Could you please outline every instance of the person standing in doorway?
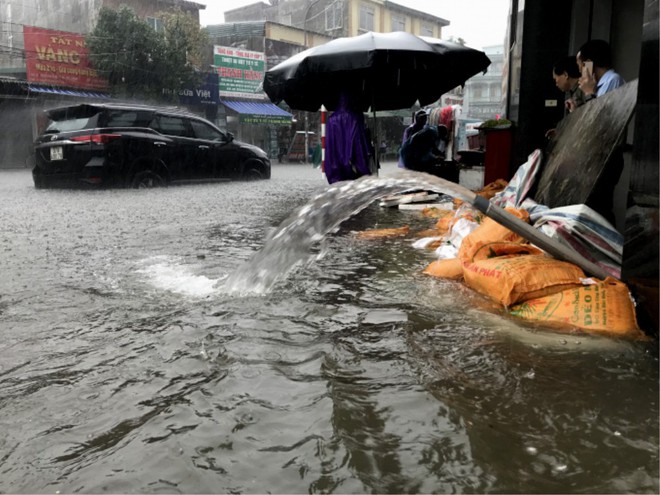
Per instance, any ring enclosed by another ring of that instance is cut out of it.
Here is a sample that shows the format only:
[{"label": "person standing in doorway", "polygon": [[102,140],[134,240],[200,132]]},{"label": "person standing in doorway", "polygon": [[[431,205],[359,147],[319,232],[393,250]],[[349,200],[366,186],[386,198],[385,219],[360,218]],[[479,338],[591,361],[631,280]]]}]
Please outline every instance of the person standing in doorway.
[{"label": "person standing in doorway", "polygon": [[[564,93],[564,116],[578,107],[585,103],[585,96],[579,86],[580,72],[575,56],[565,56],[554,63],[552,76],[558,89]],[[550,138],[555,135],[556,129],[552,128],[546,132],[546,137]]]},{"label": "person standing in doorway", "polygon": [[564,93],[564,116],[572,110],[568,107],[576,108],[585,103],[585,96],[579,85],[579,81],[581,74],[575,56],[566,56],[557,61],[553,67],[553,78],[558,89]]}]

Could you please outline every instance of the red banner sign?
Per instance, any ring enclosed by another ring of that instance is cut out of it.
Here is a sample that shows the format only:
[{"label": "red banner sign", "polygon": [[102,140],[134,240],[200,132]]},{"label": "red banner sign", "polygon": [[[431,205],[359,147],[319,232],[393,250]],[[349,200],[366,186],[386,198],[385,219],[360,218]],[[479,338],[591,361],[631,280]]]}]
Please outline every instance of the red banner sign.
[{"label": "red banner sign", "polygon": [[23,30],[26,59],[26,76],[28,81],[38,83],[87,89],[107,89],[108,85],[106,81],[99,76],[97,71],[92,68],[89,60],[84,35],[29,26],[24,26]]}]

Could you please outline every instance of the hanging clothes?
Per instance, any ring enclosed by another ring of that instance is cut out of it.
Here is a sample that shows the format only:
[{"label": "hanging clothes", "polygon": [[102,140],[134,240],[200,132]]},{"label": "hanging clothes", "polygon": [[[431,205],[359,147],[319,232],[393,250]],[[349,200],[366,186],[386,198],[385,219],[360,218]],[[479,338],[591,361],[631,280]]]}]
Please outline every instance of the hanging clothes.
[{"label": "hanging clothes", "polygon": [[326,143],[325,174],[329,184],[345,180],[353,180],[365,175],[370,175],[369,158],[369,148],[366,135],[364,117],[363,113],[352,109],[348,95],[342,94],[337,108],[328,119],[326,127]]}]

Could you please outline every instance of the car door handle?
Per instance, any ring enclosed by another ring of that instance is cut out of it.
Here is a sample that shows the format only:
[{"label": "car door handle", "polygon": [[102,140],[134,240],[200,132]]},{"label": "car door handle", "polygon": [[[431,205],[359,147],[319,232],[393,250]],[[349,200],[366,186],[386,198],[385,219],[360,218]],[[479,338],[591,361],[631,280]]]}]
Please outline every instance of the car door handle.
[{"label": "car door handle", "polygon": [[208,150],[209,148],[209,146],[205,145],[200,145],[197,147],[201,150]]},{"label": "car door handle", "polygon": [[166,146],[166,143],[164,142],[160,142],[156,141],[155,143],[154,141],[154,146],[160,147],[165,146]]}]

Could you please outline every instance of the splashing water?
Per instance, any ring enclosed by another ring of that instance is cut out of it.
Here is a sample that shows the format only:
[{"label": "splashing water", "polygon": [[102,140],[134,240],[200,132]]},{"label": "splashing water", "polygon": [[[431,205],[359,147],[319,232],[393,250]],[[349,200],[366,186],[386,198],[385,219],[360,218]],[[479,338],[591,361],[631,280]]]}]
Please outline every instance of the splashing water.
[{"label": "splashing water", "polygon": [[469,202],[473,199],[473,193],[457,184],[429,174],[406,170],[402,170],[383,177],[366,176],[354,181],[347,181],[334,184],[284,220],[268,238],[263,248],[224,281],[224,293],[266,293],[280,280],[286,277],[296,266],[310,262],[314,257],[310,251],[312,245],[321,241],[326,234],[338,228],[340,224],[365,208],[375,200],[384,196],[416,189],[447,194]]},{"label": "splashing water", "polygon": [[158,256],[144,261],[144,267],[137,272],[146,275],[150,283],[157,288],[196,298],[205,297],[213,293],[216,280],[210,279],[202,275],[197,275],[193,273],[186,267],[179,263],[177,260],[162,256]]}]

